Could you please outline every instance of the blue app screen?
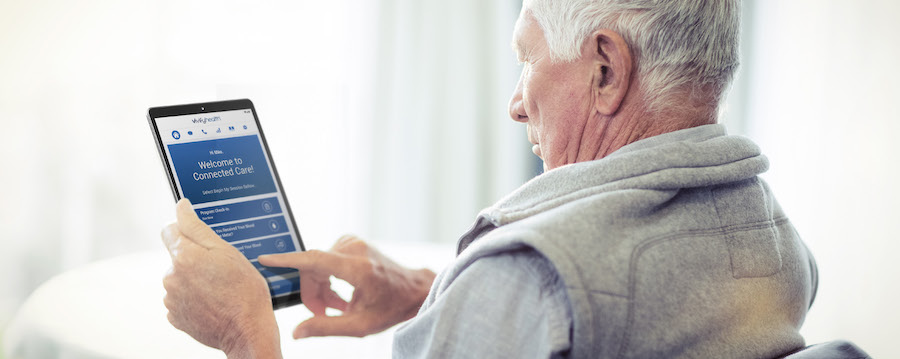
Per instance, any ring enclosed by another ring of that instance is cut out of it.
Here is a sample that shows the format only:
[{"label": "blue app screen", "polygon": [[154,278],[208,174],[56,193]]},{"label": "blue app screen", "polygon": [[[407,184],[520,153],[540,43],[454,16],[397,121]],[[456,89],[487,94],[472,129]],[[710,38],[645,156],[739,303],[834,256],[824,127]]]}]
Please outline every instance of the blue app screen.
[{"label": "blue app screen", "polygon": [[303,249],[291,218],[287,213],[284,197],[278,186],[255,119],[250,109],[161,118],[157,119],[157,124],[175,179],[177,189],[182,196],[190,200],[198,216],[222,238],[243,253],[268,281],[271,295],[277,297],[299,291],[299,274],[293,269],[264,267],[257,262],[258,255],[296,251]]}]

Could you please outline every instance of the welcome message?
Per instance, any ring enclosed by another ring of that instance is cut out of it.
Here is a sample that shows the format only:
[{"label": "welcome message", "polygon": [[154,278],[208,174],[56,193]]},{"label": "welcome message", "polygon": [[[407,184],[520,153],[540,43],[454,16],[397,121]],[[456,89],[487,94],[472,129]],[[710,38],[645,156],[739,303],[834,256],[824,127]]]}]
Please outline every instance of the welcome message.
[{"label": "welcome message", "polygon": [[243,159],[235,157],[230,159],[220,160],[210,160],[197,162],[200,169],[207,170],[219,168],[223,168],[218,170],[207,172],[194,172],[192,176],[195,181],[199,181],[238,175],[253,174],[254,172],[254,166],[250,165],[246,167],[240,167],[243,163]]},{"label": "welcome message", "polygon": [[184,195],[195,204],[258,194],[275,192],[275,188],[260,141],[256,135],[169,145],[169,150]]}]

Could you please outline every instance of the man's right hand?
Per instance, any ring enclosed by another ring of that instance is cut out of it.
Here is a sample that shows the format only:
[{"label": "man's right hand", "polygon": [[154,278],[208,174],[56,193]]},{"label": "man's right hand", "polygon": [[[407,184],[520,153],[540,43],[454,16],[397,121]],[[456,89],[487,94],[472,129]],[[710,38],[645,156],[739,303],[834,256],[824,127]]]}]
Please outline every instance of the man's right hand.
[{"label": "man's right hand", "polygon": [[[344,236],[327,252],[315,250],[260,256],[258,261],[265,266],[297,268],[300,272],[302,301],[315,316],[297,325],[292,336],[296,339],[315,336],[348,336],[361,337],[379,332],[415,316],[426,298],[436,274],[428,269],[413,270],[403,267],[386,257],[363,241],[353,236]],[[351,300],[347,302],[336,294],[331,288],[330,279],[331,275],[346,281],[354,287]],[[325,311],[328,307],[342,310],[342,314],[338,316],[326,316]]]}]

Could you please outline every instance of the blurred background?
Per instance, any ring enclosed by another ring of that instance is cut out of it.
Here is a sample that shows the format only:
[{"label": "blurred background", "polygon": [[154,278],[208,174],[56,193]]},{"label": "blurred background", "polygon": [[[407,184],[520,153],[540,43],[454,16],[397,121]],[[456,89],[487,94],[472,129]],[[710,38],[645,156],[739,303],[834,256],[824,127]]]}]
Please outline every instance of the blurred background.
[{"label": "blurred background", "polygon": [[[450,247],[480,211],[540,172],[540,164],[530,151],[523,126],[508,119],[505,108],[520,70],[508,45],[521,2],[514,0],[466,0],[212,1],[0,0],[0,151],[3,161],[0,187],[0,334],[29,294],[51,277],[94,261],[161,248],[158,231],[173,218],[173,200],[146,119],[147,107],[238,98],[253,99],[307,248],[326,249],[343,233],[354,233],[378,243],[437,243]],[[900,45],[891,35],[900,30],[900,3],[889,0],[837,1],[799,0],[791,1],[766,0],[744,2],[743,63],[722,115],[731,132],[756,139],[772,163],[765,177],[819,262],[819,294],[803,329],[809,343],[842,338],[852,340],[876,357],[897,356],[892,334],[900,332],[898,269],[893,259],[900,249],[900,209],[898,119],[893,104],[900,96],[900,74],[896,69]]]}]

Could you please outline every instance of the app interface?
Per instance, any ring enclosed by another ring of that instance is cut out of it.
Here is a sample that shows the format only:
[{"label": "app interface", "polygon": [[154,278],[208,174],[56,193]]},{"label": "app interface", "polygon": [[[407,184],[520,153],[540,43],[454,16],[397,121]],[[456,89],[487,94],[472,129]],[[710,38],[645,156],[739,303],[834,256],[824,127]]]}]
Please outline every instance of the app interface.
[{"label": "app interface", "polygon": [[277,185],[271,163],[263,145],[253,113],[250,109],[157,118],[156,123],[171,170],[175,173],[176,186],[182,197],[189,199],[199,217],[221,237],[242,252],[268,281],[271,296],[276,297],[299,291],[299,275],[294,269],[264,267],[257,262],[258,255],[296,251],[302,248],[290,217],[287,213],[284,197]]}]

